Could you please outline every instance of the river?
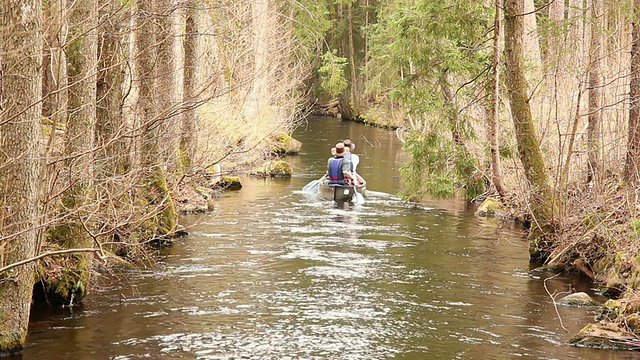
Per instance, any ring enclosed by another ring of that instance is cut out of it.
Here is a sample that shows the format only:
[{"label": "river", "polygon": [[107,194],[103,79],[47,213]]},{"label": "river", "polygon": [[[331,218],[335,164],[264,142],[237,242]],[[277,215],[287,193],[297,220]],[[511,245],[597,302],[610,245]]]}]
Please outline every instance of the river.
[{"label": "river", "polygon": [[[400,188],[398,169],[407,159],[394,132],[330,118],[312,118],[294,133],[304,144],[302,154],[285,158],[294,166],[295,175],[290,179],[262,180],[243,178],[243,190],[223,193],[218,199],[214,213],[184,216],[180,220],[190,234],[159,252],[159,265],[115,275],[96,288],[81,307],[33,310],[27,342],[22,359],[354,359],[638,359],[637,353],[583,349],[566,345],[565,341],[593,319],[593,309],[554,308],[549,293],[558,295],[571,290],[594,292],[586,278],[536,271],[529,263],[525,237],[519,227],[501,220],[474,217],[473,206],[464,201],[431,200],[416,204],[405,203],[395,196]],[[300,191],[304,185],[323,174],[331,145],[347,136],[353,140],[361,160],[358,170],[369,182],[365,204],[342,210]]]}]

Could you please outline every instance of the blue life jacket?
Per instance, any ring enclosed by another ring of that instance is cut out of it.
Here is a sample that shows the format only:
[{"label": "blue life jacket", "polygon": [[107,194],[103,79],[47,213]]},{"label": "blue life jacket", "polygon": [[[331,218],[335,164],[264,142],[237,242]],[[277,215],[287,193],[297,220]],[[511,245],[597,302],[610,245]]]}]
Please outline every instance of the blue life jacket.
[{"label": "blue life jacket", "polygon": [[344,177],[342,170],[342,166],[343,158],[341,157],[334,157],[329,160],[328,172],[329,178],[329,184],[345,184]]}]

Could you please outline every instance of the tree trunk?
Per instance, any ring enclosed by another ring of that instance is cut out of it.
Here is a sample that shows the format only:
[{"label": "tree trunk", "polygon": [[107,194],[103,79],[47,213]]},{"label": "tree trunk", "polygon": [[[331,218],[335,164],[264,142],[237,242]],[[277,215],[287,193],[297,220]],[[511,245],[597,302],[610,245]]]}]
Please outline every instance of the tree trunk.
[{"label": "tree trunk", "polygon": [[[368,37],[369,29],[370,18],[369,11],[369,0],[365,0],[365,24],[364,28],[362,32],[363,40],[363,48],[364,52],[363,56],[364,62],[364,66],[365,70],[368,66],[369,60],[369,35]],[[364,70],[363,75],[364,75],[363,84],[369,84],[368,72]],[[363,90],[366,86],[362,86]]]},{"label": "tree trunk", "polygon": [[257,115],[258,111],[264,106],[270,104],[268,89],[270,58],[269,50],[268,31],[270,27],[269,13],[269,4],[268,0],[252,0],[252,20],[251,25],[253,29],[253,51],[254,57],[253,78],[251,79],[253,85],[249,99],[251,110]]},{"label": "tree trunk", "polygon": [[[548,54],[545,60],[551,64],[556,64],[561,63],[562,52],[565,36],[564,37],[565,6],[564,1],[551,1],[548,6],[549,14],[549,18],[551,22],[551,26],[547,40]],[[553,68],[553,65],[549,66]]]},{"label": "tree trunk", "polygon": [[488,129],[490,148],[492,175],[492,182],[496,190],[499,195],[504,195],[506,192],[503,180],[501,163],[500,159],[499,142],[499,116],[500,94],[500,59],[502,52],[501,46],[502,16],[503,0],[496,0],[495,7],[493,50],[493,69],[494,75],[492,81],[492,101],[490,114],[488,124]]},{"label": "tree trunk", "polygon": [[466,146],[460,132],[460,128],[458,110],[455,102],[454,95],[448,80],[448,73],[446,70],[442,73],[441,78],[440,85],[444,101],[444,105],[443,107],[445,111],[446,120],[449,124],[452,135],[452,139],[455,144],[466,149]]},{"label": "tree trunk", "polygon": [[356,97],[357,97],[357,81],[356,74],[355,51],[354,43],[353,22],[353,3],[350,1],[348,4],[348,31],[349,53],[349,65],[351,77],[350,92],[350,100],[354,107],[358,109]]},{"label": "tree trunk", "polygon": [[568,9],[568,16],[571,26],[569,27],[568,40],[567,44],[573,54],[572,61],[574,65],[581,64],[579,65],[585,64],[586,60],[585,51],[586,46],[585,41],[588,37],[584,34],[585,25],[584,27],[585,16],[583,6],[584,0],[569,0]]},{"label": "tree trunk", "polygon": [[628,134],[626,160],[623,172],[623,178],[628,182],[636,184],[640,183],[640,175],[639,171],[640,163],[640,26],[639,22],[640,10],[640,0],[634,0],[633,5],[633,13],[631,55],[629,100],[630,104],[628,122]]},{"label": "tree trunk", "polygon": [[160,236],[168,234],[175,230],[177,217],[175,206],[172,200],[164,171],[165,164],[160,162],[159,139],[160,121],[159,112],[157,80],[158,76],[158,57],[157,36],[158,32],[150,15],[157,11],[156,0],[139,0],[138,5],[137,31],[136,42],[136,80],[139,94],[136,106],[136,114],[140,122],[141,133],[139,138],[141,142],[140,146],[141,186],[138,195],[140,201],[144,201],[148,211],[157,214],[139,228],[149,236]]},{"label": "tree trunk", "polygon": [[589,55],[590,56],[589,77],[589,111],[587,133],[587,148],[588,154],[587,183],[593,181],[599,173],[601,153],[600,135],[602,118],[603,95],[602,88],[603,85],[601,65],[604,56],[603,39],[603,34],[604,5],[603,0],[591,0],[591,18],[592,20],[590,30],[591,35]]},{"label": "tree trunk", "polygon": [[[42,67],[42,14],[41,1],[31,0],[2,0],[0,4],[0,22],[3,26],[0,36],[1,72],[2,76],[1,87],[2,100],[0,110],[0,182],[0,231],[4,238],[0,245],[0,267],[33,257],[36,253],[37,229],[39,214],[38,188],[40,161],[40,120],[42,112]],[[0,356],[17,353],[22,350],[26,339],[34,280],[35,263],[28,263],[0,275]]]},{"label": "tree trunk", "polygon": [[[49,230],[49,234],[62,246],[68,248],[87,248],[92,246],[93,240],[87,232],[87,228],[94,196],[94,149],[96,113],[97,32],[95,28],[98,4],[96,0],[77,0],[70,11],[70,39],[74,39],[67,47],[68,60],[69,96],[68,117],[64,137],[66,174],[69,180],[68,186],[62,196],[63,211],[69,216],[63,224]],[[48,279],[45,283],[49,301],[55,304],[69,304],[75,301],[79,301],[86,295],[90,279],[92,263],[92,255],[88,253],[69,254],[67,263],[73,270],[66,272],[55,279]]]},{"label": "tree trunk", "polygon": [[199,22],[199,1],[195,0],[188,3],[186,10],[186,18],[185,35],[183,44],[184,48],[184,105],[186,108],[182,116],[181,133],[181,166],[184,171],[190,171],[189,168],[196,155],[197,124],[199,123],[198,110],[200,83],[198,74],[200,70],[199,63],[201,54],[200,45]]},{"label": "tree trunk", "polygon": [[43,69],[43,116],[49,119],[51,129],[47,144],[44,163],[48,163],[47,159],[51,150],[51,146],[54,142],[56,133],[55,129],[66,122],[67,116],[68,89],[67,72],[67,60],[64,48],[66,44],[68,32],[67,11],[67,0],[50,1],[47,10],[47,18],[50,22],[45,37],[46,45],[44,53],[45,61]]},{"label": "tree trunk", "polygon": [[181,83],[178,75],[182,76],[182,71],[178,69],[181,57],[177,50],[178,38],[175,33],[177,21],[176,15],[180,13],[175,11],[173,1],[158,1],[158,42],[158,73],[157,94],[159,107],[160,127],[158,134],[161,138],[159,142],[159,149],[161,162],[166,163],[168,168],[168,174],[175,174],[176,160],[178,160],[179,129],[178,104],[182,97],[182,89],[177,85]]},{"label": "tree trunk", "polygon": [[141,130],[140,139],[141,143],[140,150],[140,164],[144,171],[149,171],[155,167],[159,166],[157,137],[160,119],[158,117],[157,90],[158,66],[157,32],[150,15],[156,11],[155,0],[143,0],[137,2],[137,30],[135,47],[136,52],[135,57],[136,61],[135,68],[136,72],[135,79],[138,91],[138,96],[136,108]]},{"label": "tree trunk", "polygon": [[98,63],[96,119],[96,144],[100,152],[100,163],[96,164],[98,174],[98,178],[124,174],[130,169],[130,157],[125,139],[127,131],[122,108],[124,72],[124,58],[122,43],[122,35],[116,25],[123,20],[125,15],[122,11],[122,6],[110,0],[101,0],[101,18],[111,19],[100,23],[103,25],[99,28]]},{"label": "tree trunk", "polygon": [[524,52],[525,60],[532,61],[538,63],[541,61],[541,55],[537,27],[537,22],[536,17],[534,0],[524,0],[524,6],[523,11],[519,14],[523,19],[524,33],[523,31],[524,41]]},{"label": "tree trunk", "polygon": [[533,122],[529,101],[524,67],[523,44],[524,27],[522,15],[525,9],[521,0],[505,0],[505,77],[519,153],[525,176],[531,186],[530,202],[532,219],[532,226],[530,248],[531,259],[540,259],[547,256],[548,244],[544,243],[545,237],[555,230],[554,220],[555,206],[555,201],[549,181]]}]

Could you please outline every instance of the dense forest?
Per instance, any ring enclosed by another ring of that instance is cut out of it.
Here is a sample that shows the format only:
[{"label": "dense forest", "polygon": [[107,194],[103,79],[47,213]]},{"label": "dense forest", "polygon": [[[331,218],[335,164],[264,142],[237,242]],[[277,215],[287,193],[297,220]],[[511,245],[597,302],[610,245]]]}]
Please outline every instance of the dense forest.
[{"label": "dense forest", "polygon": [[149,243],[175,234],[184,196],[206,198],[210,178],[241,172],[275,157],[283,139],[313,111],[394,129],[412,158],[402,169],[405,200],[418,201],[424,196],[446,197],[461,193],[471,200],[490,202],[491,211],[521,222],[528,227],[530,258],[551,268],[581,271],[592,277],[615,299],[607,325],[632,333],[640,331],[635,290],[640,284],[638,186],[640,182],[640,1],[572,0],[539,1],[369,0],[171,0],[5,0],[0,3],[0,335],[0,354],[19,352],[25,341],[32,298],[55,306],[79,303],[91,288],[94,272],[144,257]]}]

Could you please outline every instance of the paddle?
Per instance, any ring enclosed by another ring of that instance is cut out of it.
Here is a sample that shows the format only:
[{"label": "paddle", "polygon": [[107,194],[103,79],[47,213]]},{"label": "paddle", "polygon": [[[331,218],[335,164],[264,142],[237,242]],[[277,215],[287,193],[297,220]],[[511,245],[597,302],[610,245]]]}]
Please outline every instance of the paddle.
[{"label": "paddle", "polygon": [[358,193],[356,185],[354,180],[353,189],[354,187],[354,196],[352,200],[355,204],[364,204],[365,201],[363,195],[359,193]]},{"label": "paddle", "polygon": [[317,193],[319,189],[319,186],[320,180],[313,180],[304,186],[302,190],[305,192],[312,193]]}]

